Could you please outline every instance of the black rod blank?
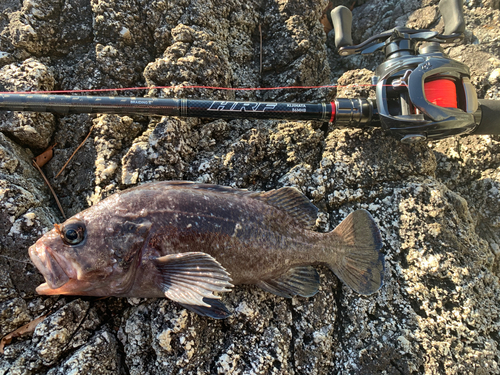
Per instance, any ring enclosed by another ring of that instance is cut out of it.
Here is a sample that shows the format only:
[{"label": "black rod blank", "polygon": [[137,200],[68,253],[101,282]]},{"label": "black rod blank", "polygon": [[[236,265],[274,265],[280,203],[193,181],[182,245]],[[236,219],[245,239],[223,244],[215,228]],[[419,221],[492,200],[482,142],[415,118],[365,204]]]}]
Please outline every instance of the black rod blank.
[{"label": "black rod blank", "polygon": [[7,111],[18,111],[49,112],[63,115],[67,114],[90,113],[157,115],[166,116],[197,117],[230,119],[239,118],[268,119],[309,120],[332,121],[332,113],[336,113],[331,103],[310,104],[296,103],[239,101],[207,100],[127,97],[79,96],[44,94],[34,94],[2,93],[0,97],[0,110]]}]

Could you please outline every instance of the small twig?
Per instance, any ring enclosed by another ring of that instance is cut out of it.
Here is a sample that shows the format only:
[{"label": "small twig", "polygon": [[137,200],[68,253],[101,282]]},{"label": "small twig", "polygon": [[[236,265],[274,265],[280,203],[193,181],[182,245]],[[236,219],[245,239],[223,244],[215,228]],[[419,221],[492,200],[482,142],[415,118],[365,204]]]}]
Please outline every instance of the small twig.
[{"label": "small twig", "polygon": [[262,31],[261,24],[259,24],[260,42],[260,73],[262,73],[263,57],[263,46]]},{"label": "small twig", "polygon": [[33,165],[37,168],[44,180],[47,185],[51,191],[54,197],[59,208],[64,219],[66,220],[66,216],[58,199],[53,189],[45,175],[41,169],[35,161],[34,159],[33,161]]},{"label": "small twig", "polygon": [[55,177],[55,178],[59,178],[58,177],[66,167],[81,147],[82,147],[89,137],[94,127],[94,125],[92,125],[87,136],[85,138],[81,143],[76,149],[66,162],[61,169],[57,174]]}]

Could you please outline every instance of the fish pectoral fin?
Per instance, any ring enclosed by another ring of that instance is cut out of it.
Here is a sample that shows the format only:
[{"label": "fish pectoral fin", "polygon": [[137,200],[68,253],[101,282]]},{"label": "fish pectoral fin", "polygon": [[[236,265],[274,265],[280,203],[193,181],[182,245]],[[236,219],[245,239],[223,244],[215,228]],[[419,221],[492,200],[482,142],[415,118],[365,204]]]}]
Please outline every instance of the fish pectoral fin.
[{"label": "fish pectoral fin", "polygon": [[303,297],[310,297],[314,295],[318,292],[319,284],[320,280],[319,275],[315,268],[311,266],[300,266],[298,267],[292,268],[282,275],[276,278],[262,280],[256,284],[256,285],[266,291],[285,298],[290,298],[296,295],[299,295]]},{"label": "fish pectoral fin", "polygon": [[210,300],[208,301],[221,298],[213,294],[213,292],[224,292],[229,291],[232,286],[230,275],[222,266],[219,262],[209,255],[201,252],[187,252],[189,253],[173,254],[153,259],[153,261],[160,275],[159,279],[160,287],[163,291],[166,297],[179,303],[186,305],[191,305],[202,306],[208,308],[212,306],[204,300]]},{"label": "fish pectoral fin", "polygon": [[225,319],[233,314],[227,309],[225,305],[218,300],[214,299],[204,298],[202,301],[209,305],[208,307],[204,306],[196,305],[180,304],[184,307],[200,315],[209,317],[215,319]]}]

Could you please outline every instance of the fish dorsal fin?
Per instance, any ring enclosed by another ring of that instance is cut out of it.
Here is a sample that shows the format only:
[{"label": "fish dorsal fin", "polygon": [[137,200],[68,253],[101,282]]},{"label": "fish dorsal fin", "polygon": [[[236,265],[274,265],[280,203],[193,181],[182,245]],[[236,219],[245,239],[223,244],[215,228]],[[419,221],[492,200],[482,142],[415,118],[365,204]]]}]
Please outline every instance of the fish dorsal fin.
[{"label": "fish dorsal fin", "polygon": [[286,298],[290,298],[296,295],[299,295],[303,297],[310,297],[314,295],[318,292],[319,284],[319,275],[313,266],[299,266],[298,267],[292,268],[282,275],[278,277],[259,281],[256,285],[264,290],[276,295]]},{"label": "fish dorsal fin", "polygon": [[208,309],[211,309],[211,304],[206,302],[216,299],[220,299],[220,297],[213,294],[213,292],[224,292],[228,291],[232,288],[231,279],[228,272],[211,256],[205,253],[199,252],[187,252],[189,253],[173,254],[164,256],[154,259],[153,262],[159,273],[159,285],[166,297],[184,305],[202,306]]},{"label": "fish dorsal fin", "polygon": [[307,228],[311,228],[315,225],[318,211],[317,207],[310,202],[299,190],[293,187],[284,187],[279,189],[266,192],[256,193],[254,198],[261,200],[274,207],[283,210],[293,217]]},{"label": "fish dorsal fin", "polygon": [[206,190],[224,194],[231,194],[245,196],[257,199],[283,211],[287,213],[302,225],[309,229],[315,226],[318,211],[317,207],[310,202],[308,198],[303,195],[299,190],[293,187],[283,187],[279,189],[265,192],[257,192],[217,185],[184,181],[170,181],[166,182],[158,182],[154,183],[155,188],[186,189]]}]

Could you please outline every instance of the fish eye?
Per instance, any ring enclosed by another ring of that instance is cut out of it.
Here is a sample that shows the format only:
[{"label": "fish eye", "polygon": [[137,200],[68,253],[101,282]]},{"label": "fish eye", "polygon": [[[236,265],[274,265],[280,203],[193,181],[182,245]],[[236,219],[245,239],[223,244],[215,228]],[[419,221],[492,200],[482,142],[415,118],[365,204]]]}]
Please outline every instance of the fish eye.
[{"label": "fish eye", "polygon": [[60,226],[59,227],[59,231],[61,238],[65,244],[70,245],[76,245],[80,243],[84,240],[86,232],[86,228],[84,223],[78,220],[76,220]]}]

